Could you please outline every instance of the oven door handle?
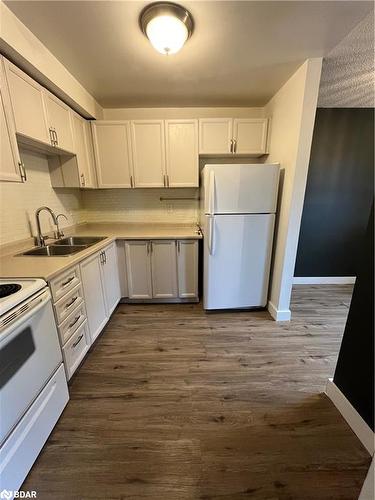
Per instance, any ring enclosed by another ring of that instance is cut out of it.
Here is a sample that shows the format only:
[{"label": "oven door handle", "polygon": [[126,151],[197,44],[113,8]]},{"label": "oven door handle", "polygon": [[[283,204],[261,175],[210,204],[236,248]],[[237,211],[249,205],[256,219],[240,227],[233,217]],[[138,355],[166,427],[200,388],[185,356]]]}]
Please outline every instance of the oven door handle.
[{"label": "oven door handle", "polygon": [[17,335],[16,331],[18,327],[28,320],[37,312],[44,307],[47,303],[51,301],[50,291],[46,290],[38,296],[34,298],[30,301],[30,305],[24,312],[20,312],[20,315],[15,316],[15,319],[10,321],[3,326],[2,323],[5,319],[22,310],[25,306],[25,304],[21,305],[0,320],[0,342],[4,342],[5,338],[9,341],[15,336]]}]

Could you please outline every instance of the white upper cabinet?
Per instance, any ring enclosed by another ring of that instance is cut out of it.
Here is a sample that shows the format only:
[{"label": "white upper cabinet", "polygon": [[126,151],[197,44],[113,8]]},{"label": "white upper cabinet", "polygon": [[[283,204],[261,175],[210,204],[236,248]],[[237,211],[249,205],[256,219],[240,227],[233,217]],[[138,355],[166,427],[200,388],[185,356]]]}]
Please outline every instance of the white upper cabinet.
[{"label": "white upper cabinet", "polygon": [[16,132],[21,135],[43,143],[50,144],[50,139],[48,131],[47,120],[43,94],[43,88],[36,82],[13,64],[4,59],[5,72],[8,84],[15,123]]},{"label": "white upper cabinet", "polygon": [[237,154],[253,156],[260,156],[267,153],[267,143],[268,121],[266,118],[248,119],[231,119],[233,118],[213,119],[199,119],[199,153],[203,155]]},{"label": "white upper cabinet", "polygon": [[47,114],[47,120],[49,127],[49,132],[51,136],[51,142],[53,146],[68,152],[74,152],[73,138],[73,134],[70,109],[67,105],[48,91],[44,90],[44,95]]},{"label": "white upper cabinet", "polygon": [[24,180],[21,161],[16,140],[16,136],[12,111],[11,111],[8,91],[3,72],[2,63],[0,58],[0,147],[0,180],[20,182]]},{"label": "white upper cabinet", "polygon": [[93,155],[93,149],[91,135],[90,123],[88,122],[79,115],[71,111],[71,118],[73,130],[74,152],[75,150],[79,180],[79,186],[85,188],[94,188],[96,183],[95,179]]},{"label": "white upper cabinet", "polygon": [[177,298],[177,274],[176,251],[176,241],[166,240],[152,240],[151,243],[152,280],[153,297],[157,299],[162,299]]},{"label": "white upper cabinet", "polygon": [[130,299],[152,299],[151,264],[151,241],[134,241],[125,241],[125,250],[128,286],[128,294]]},{"label": "white upper cabinet", "polygon": [[177,240],[177,258],[178,280],[178,296],[181,298],[198,298],[198,240]]},{"label": "white upper cabinet", "polygon": [[165,120],[166,144],[167,184],[168,187],[199,187],[198,130],[198,120]]},{"label": "white upper cabinet", "polygon": [[226,154],[231,153],[233,118],[207,118],[199,120],[199,154]]},{"label": "white upper cabinet", "polygon": [[128,188],[133,187],[133,175],[131,145],[130,128],[129,122],[104,121],[92,122],[93,139],[98,183],[99,188]]},{"label": "white upper cabinet", "polygon": [[242,154],[257,155],[266,153],[268,120],[266,119],[234,119],[233,128],[234,150],[233,152],[237,154]]},{"label": "white upper cabinet", "polygon": [[132,138],[132,146],[134,170],[135,187],[166,187],[165,154],[164,120],[137,120],[131,122]]}]

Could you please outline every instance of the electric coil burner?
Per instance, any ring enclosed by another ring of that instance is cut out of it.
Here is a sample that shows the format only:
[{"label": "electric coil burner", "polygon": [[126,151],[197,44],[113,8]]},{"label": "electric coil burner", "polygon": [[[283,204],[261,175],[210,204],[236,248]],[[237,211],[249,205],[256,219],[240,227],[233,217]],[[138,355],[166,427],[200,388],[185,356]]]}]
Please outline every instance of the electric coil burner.
[{"label": "electric coil burner", "polygon": [[10,283],[8,284],[0,284],[0,298],[3,298],[13,294],[20,290],[23,287],[19,284],[15,283]]}]

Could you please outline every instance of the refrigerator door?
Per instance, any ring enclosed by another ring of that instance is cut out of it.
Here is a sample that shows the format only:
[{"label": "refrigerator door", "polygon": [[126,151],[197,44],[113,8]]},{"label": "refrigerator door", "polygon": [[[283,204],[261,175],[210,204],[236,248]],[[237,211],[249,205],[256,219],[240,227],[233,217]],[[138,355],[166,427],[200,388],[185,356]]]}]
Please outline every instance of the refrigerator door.
[{"label": "refrigerator door", "polygon": [[259,307],[264,307],[267,302],[268,285],[275,218],[275,214],[257,214],[253,215],[224,215],[206,216],[203,224],[204,240],[204,309],[221,309]]},{"label": "refrigerator door", "polygon": [[203,170],[202,187],[202,196],[203,209],[205,214],[238,214],[275,213],[276,209],[278,191],[279,175],[279,164],[222,164],[220,165],[206,165]]}]

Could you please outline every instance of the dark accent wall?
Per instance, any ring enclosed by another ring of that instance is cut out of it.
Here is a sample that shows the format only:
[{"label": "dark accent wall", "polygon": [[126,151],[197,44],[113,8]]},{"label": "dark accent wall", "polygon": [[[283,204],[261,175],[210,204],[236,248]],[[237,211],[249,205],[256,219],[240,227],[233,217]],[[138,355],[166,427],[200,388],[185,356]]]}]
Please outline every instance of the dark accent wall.
[{"label": "dark accent wall", "polygon": [[358,273],[339,355],[334,377],[334,382],[370,427],[374,430],[374,206],[372,210],[364,240],[361,246],[358,268]]},{"label": "dark accent wall", "polygon": [[306,190],[295,269],[295,276],[302,277],[333,276],[355,276],[359,249],[359,243],[364,235],[373,197],[374,175],[374,108],[318,108],[316,116]]}]

